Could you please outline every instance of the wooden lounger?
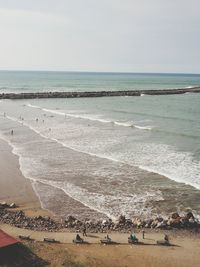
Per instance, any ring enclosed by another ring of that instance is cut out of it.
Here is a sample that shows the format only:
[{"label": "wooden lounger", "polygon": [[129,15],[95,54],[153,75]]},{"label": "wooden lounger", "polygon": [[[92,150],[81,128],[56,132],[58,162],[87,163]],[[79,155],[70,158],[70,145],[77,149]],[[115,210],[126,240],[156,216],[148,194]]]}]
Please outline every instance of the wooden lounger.
[{"label": "wooden lounger", "polygon": [[73,239],[73,243],[79,244],[83,244],[84,242],[84,240],[81,240]]},{"label": "wooden lounger", "polygon": [[22,240],[27,240],[32,241],[35,240],[29,237],[31,236],[27,236],[19,235],[19,238]]},{"label": "wooden lounger", "polygon": [[44,238],[44,242],[55,243],[60,243],[60,241],[58,241],[52,238]]},{"label": "wooden lounger", "polygon": [[158,240],[157,243],[157,245],[168,246],[172,245],[167,241],[163,240]]},{"label": "wooden lounger", "polygon": [[137,240],[135,239],[136,240],[128,239],[128,243],[131,244],[139,244],[138,238]]},{"label": "wooden lounger", "polygon": [[100,240],[100,243],[103,244],[115,244],[117,243],[111,240],[105,239],[102,240]]},{"label": "wooden lounger", "polygon": [[72,242],[76,244],[90,244],[90,243],[84,240],[79,240],[73,239]]}]

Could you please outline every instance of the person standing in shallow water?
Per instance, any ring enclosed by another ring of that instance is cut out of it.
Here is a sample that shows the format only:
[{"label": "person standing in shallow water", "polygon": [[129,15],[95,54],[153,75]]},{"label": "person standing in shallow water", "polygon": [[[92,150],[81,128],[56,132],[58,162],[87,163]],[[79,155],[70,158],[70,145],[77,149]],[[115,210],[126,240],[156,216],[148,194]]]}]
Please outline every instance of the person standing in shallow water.
[{"label": "person standing in shallow water", "polygon": [[13,129],[12,131],[11,129],[11,135],[15,134],[14,133]]}]

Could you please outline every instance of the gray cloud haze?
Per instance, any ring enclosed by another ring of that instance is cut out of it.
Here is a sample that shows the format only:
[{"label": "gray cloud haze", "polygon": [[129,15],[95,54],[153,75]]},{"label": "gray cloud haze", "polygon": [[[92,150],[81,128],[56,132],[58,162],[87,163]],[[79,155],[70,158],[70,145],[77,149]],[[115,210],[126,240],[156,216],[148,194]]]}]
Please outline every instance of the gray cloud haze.
[{"label": "gray cloud haze", "polygon": [[47,70],[113,71],[136,72],[187,72],[200,73],[200,18],[199,14],[200,6],[200,0],[171,0],[167,1],[159,0],[62,0],[0,0],[0,69]]}]

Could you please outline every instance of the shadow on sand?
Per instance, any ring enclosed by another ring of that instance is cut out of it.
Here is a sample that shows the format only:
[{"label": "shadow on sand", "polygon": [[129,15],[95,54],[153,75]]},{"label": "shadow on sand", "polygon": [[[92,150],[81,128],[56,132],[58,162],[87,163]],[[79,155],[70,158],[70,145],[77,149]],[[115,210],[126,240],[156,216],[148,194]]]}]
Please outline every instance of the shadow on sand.
[{"label": "shadow on sand", "polygon": [[49,265],[49,262],[45,261],[44,260],[40,258],[35,254],[27,247],[22,244],[17,244],[11,247],[7,247],[0,250],[0,266],[9,267],[41,267]]}]

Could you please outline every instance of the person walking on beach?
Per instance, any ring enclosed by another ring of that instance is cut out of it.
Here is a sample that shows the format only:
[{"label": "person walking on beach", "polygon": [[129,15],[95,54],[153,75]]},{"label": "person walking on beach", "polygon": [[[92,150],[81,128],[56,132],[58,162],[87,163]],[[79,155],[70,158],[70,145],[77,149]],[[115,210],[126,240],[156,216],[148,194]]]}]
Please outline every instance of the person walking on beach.
[{"label": "person walking on beach", "polygon": [[167,234],[165,234],[164,239],[166,243],[169,243],[169,238]]},{"label": "person walking on beach", "polygon": [[87,236],[86,231],[86,226],[84,224],[83,231],[83,236]]},{"label": "person walking on beach", "polygon": [[143,229],[142,234],[143,239],[145,239],[145,231]]}]

